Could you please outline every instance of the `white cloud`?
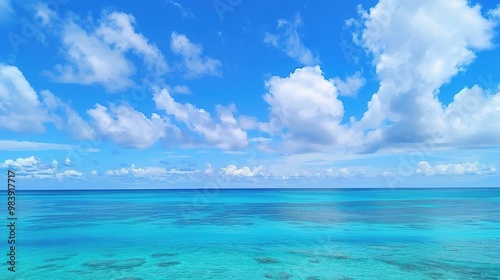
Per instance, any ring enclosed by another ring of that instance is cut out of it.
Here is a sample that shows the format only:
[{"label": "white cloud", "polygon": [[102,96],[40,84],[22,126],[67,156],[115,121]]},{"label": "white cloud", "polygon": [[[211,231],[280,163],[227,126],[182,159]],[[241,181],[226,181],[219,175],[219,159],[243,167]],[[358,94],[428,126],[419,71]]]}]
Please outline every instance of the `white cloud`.
[{"label": "white cloud", "polygon": [[339,170],[335,170],[332,168],[328,168],[326,171],[326,175],[328,176],[339,177],[348,178],[353,176],[353,173],[350,172],[349,169],[344,167],[345,168],[340,168]]},{"label": "white cloud", "polygon": [[93,170],[92,169],[91,174],[95,176],[96,175],[99,173],[95,170]]},{"label": "white cloud", "polygon": [[340,168],[339,173],[340,174],[343,176],[348,176],[350,173],[348,169],[344,167],[342,168]]},{"label": "white cloud", "polygon": [[119,12],[114,12],[104,16],[99,27],[95,32],[95,34],[110,46],[123,53],[127,51],[131,51],[143,57],[149,69],[156,74],[162,74],[166,72],[168,68],[164,56],[155,45],[150,44],[146,38],[142,34],[138,33],[134,30],[135,18],[131,15]]},{"label": "white cloud", "polygon": [[343,103],[338,98],[338,92],[333,82],[325,79],[319,66],[299,68],[285,78],[273,77],[265,83],[268,92],[263,99],[270,105],[269,128],[276,133],[283,131],[284,144],[292,151],[304,151],[310,149],[315,149],[319,146],[337,145],[346,146],[353,145],[359,142],[359,137],[341,123],[344,113]]},{"label": "white cloud", "polygon": [[61,180],[65,178],[79,178],[83,177],[84,174],[75,170],[66,170],[64,171],[55,175],[56,177],[57,178]]},{"label": "white cloud", "polygon": [[0,128],[4,128],[16,132],[42,132],[45,130],[44,123],[49,122],[53,120],[47,112],[34,89],[30,85],[22,73],[17,67],[0,64]]},{"label": "white cloud", "polygon": [[169,178],[169,177],[181,175],[187,176],[195,174],[200,172],[200,170],[186,170],[170,169],[168,170],[164,168],[160,167],[137,167],[134,163],[129,166],[130,167],[112,170],[108,170],[104,173],[109,176],[130,176],[134,178],[148,179],[153,180],[164,180]]},{"label": "white cloud", "polygon": [[70,20],[65,25],[63,31],[62,38],[64,46],[64,51],[68,64],[64,65],[59,64],[55,66],[56,73],[52,75],[56,81],[66,83],[89,84],[99,84],[105,87],[109,91],[117,91],[126,89],[134,84],[131,78],[136,70],[132,62],[127,60],[122,52],[113,49],[94,34],[90,34],[75,23]]},{"label": "white cloud", "polygon": [[207,163],[206,166],[206,167],[203,173],[206,175],[211,175],[213,172],[213,168],[211,164]]},{"label": "white cloud", "polygon": [[221,170],[224,171],[224,174],[227,175],[235,176],[252,177],[260,175],[263,175],[263,167],[262,165],[255,167],[251,169],[247,166],[245,166],[240,169],[237,168],[237,166],[231,164],[226,167],[221,167]]},{"label": "white cloud", "polygon": [[72,164],[70,158],[66,158],[65,161],[65,165],[67,166],[71,166]]},{"label": "white cloud", "polygon": [[[59,123],[65,122],[64,128],[74,139],[81,140],[85,140],[94,139],[96,136],[96,131],[85,121],[80,117],[80,115],[67,104],[63,102],[48,90],[42,90],[41,94],[47,107],[49,111],[53,112],[53,119],[55,120],[56,126],[60,127]],[[63,116],[63,120],[58,116]]]},{"label": "white cloud", "polygon": [[258,130],[262,132],[265,132],[270,133],[271,131],[269,127],[269,123],[257,121],[259,120],[255,117],[247,116],[239,116],[237,120],[238,124],[238,126],[242,128],[244,130]]},{"label": "white cloud", "polygon": [[186,76],[190,78],[197,78],[203,75],[207,75],[220,76],[221,74],[219,69],[221,65],[221,61],[206,56],[202,56],[203,50],[202,45],[196,44],[191,43],[189,39],[185,35],[172,32],[171,36],[171,40],[170,47],[173,53],[182,57],[182,68],[186,71]]},{"label": "white cloud", "polygon": [[465,88],[455,95],[452,102],[445,108],[443,114],[448,126],[448,132],[444,141],[452,145],[474,146],[487,145],[496,145],[500,143],[500,122],[491,120],[500,120],[500,92],[493,94],[489,94],[476,85],[471,88]]},{"label": "white cloud", "polygon": [[400,1],[382,0],[374,7],[368,11],[360,11],[364,21],[364,28],[362,32],[355,35],[359,43],[373,55],[377,75],[380,80],[380,88],[368,104],[368,108],[358,126],[366,131],[373,130],[367,134],[366,143],[369,151],[373,151],[384,145],[390,145],[394,143],[411,143],[431,141],[444,142],[448,139],[453,139],[453,135],[446,135],[449,131],[449,125],[445,115],[443,106],[438,99],[439,88],[474,60],[476,51],[491,47],[492,31],[493,23],[482,17],[479,6],[470,7],[466,0],[448,1]]},{"label": "white cloud", "polygon": [[108,108],[97,103],[95,108],[86,111],[92,118],[98,130],[102,136],[107,137],[118,144],[138,148],[146,148],[152,145],[160,139],[166,137],[168,132],[173,133],[179,132],[175,126],[171,125],[168,119],[160,117],[157,113],[153,113],[149,119],[142,113],[135,110],[127,104],[118,105],[110,104]]},{"label": "white cloud", "polygon": [[[466,88],[457,94],[448,106],[441,103],[438,96],[441,87],[459,73],[474,60],[476,51],[490,48],[494,23],[482,17],[478,6],[470,7],[465,0],[450,2],[421,1],[416,3],[381,0],[376,6],[368,11],[359,10],[363,21],[361,33],[354,34],[354,40],[373,55],[377,77],[380,81],[378,91],[373,95],[361,120],[356,120],[353,116],[346,120],[342,103],[338,98],[339,94],[353,95],[366,83],[359,72],[343,80],[338,78],[326,79],[319,67],[305,67],[297,69],[287,77],[272,77],[265,84],[268,92],[263,97],[269,105],[269,122],[263,123],[252,117],[240,116],[237,123],[244,130],[258,130],[278,137],[278,141],[264,142],[257,148],[262,151],[301,152],[319,151],[324,152],[331,150],[360,153],[370,153],[395,149],[406,151],[417,143],[433,143],[445,148],[455,147],[496,145],[500,144],[500,124],[491,120],[500,119],[500,93],[487,92],[478,87]],[[267,34],[267,43],[279,45],[279,36]],[[279,27],[294,25],[284,20],[280,20]],[[294,23],[297,27],[301,22],[299,17]]]},{"label": "white cloud", "polygon": [[278,34],[271,34],[266,32],[264,39],[264,43],[269,44],[283,51],[290,57],[305,65],[314,65],[319,63],[319,59],[313,55],[309,49],[304,46],[298,33],[297,28],[303,24],[300,14],[297,14],[295,19],[293,22],[283,19],[278,20],[277,28],[282,32]]},{"label": "white cloud", "polygon": [[173,115],[177,121],[184,123],[190,130],[202,136],[204,140],[202,143],[224,149],[240,149],[246,147],[248,143],[247,135],[245,131],[238,127],[237,122],[233,115],[235,108],[234,106],[226,107],[219,105],[216,106],[218,115],[218,120],[214,120],[207,111],[197,108],[190,103],[182,104],[175,101],[166,89],[155,89],[154,98],[157,108],[163,110],[168,114]]},{"label": "white cloud", "polygon": [[356,73],[352,75],[347,77],[344,81],[338,77],[334,78],[334,83],[338,90],[340,95],[345,96],[356,96],[359,91],[364,85],[366,81],[365,80],[361,75],[361,72],[356,72]]},{"label": "white cloud", "polygon": [[421,162],[420,161],[416,170],[416,174],[424,175],[428,176],[437,175],[476,175],[491,174],[496,173],[496,168],[492,166],[488,166],[480,163],[478,161],[472,162],[459,163],[451,164],[440,164],[435,166],[431,166],[426,160]]},{"label": "white cloud", "polygon": [[57,74],[53,75],[58,82],[84,84],[99,84],[103,86],[109,91],[121,91],[135,84],[131,77],[137,71],[132,62],[126,58],[125,54],[131,51],[144,59],[149,74],[157,76],[166,72],[168,67],[162,53],[141,34],[135,31],[133,25],[135,21],[134,17],[124,13],[115,12],[102,15],[100,25],[92,31],[87,31],[75,23],[74,19],[68,18],[64,24],[62,30],[63,51],[68,61],[67,65],[58,64],[55,68]]},{"label": "white cloud", "polygon": [[194,16],[190,9],[183,7],[180,3],[173,1],[168,1],[168,3],[172,5],[178,7],[181,12],[181,16],[184,18],[190,18],[194,17]]},{"label": "white cloud", "polygon": [[[53,94],[46,90],[42,90],[39,96],[31,86],[22,73],[17,67],[0,64],[0,128],[4,128],[16,132],[34,132],[38,133],[45,132],[45,123],[53,123],[59,129],[64,129],[70,132],[72,137],[79,140],[87,139],[91,139],[95,137],[95,131],[67,104],[63,102]],[[9,144],[15,145],[13,142]]]},{"label": "white cloud", "polygon": [[21,172],[25,172],[31,170],[37,169],[37,166],[40,162],[41,161],[33,156],[29,156],[31,157],[23,158],[18,158],[15,160],[8,159],[3,162],[0,166],[3,168],[15,168],[19,170]]},{"label": "white cloud", "polygon": [[12,169],[16,172],[16,176],[20,177],[35,178],[54,178],[55,171],[57,170],[57,163],[52,162],[52,164],[48,164],[44,163],[39,159],[34,156],[31,156],[26,158],[18,158],[15,160],[10,159],[6,159],[3,163],[0,163],[0,168]]},{"label": "white cloud", "polygon": [[39,2],[34,5],[35,17],[42,26],[51,26],[53,21],[53,20],[57,18],[57,16],[54,10],[50,9],[47,3]]},{"label": "white cloud", "polygon": [[498,4],[497,7],[488,11],[488,14],[493,17],[497,19],[498,20],[500,20],[500,4]]}]

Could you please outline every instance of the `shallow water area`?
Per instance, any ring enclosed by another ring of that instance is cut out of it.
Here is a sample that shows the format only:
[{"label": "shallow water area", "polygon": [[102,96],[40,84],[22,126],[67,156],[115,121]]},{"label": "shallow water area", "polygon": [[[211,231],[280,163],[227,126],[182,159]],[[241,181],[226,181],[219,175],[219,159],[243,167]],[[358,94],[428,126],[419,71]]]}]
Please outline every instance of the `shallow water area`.
[{"label": "shallow water area", "polygon": [[5,263],[0,274],[2,279],[170,279],[452,279],[500,279],[500,189],[444,189],[274,190],[220,190],[207,196],[206,203],[193,205],[193,198],[203,190],[113,191],[22,191],[18,193],[17,265],[15,273],[10,273]]}]

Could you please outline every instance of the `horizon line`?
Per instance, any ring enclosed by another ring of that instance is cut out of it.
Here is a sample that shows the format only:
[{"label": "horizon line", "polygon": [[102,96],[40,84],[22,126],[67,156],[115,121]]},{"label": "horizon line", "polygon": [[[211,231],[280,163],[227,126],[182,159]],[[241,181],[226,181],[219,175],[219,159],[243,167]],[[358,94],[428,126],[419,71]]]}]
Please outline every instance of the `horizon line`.
[{"label": "horizon line", "polygon": [[[210,191],[229,190],[390,190],[403,189],[408,190],[431,189],[493,189],[500,188],[500,186],[479,186],[475,187],[471,186],[455,186],[453,187],[343,187],[339,188],[331,187],[320,187],[308,188],[300,187],[296,188],[292,187],[282,188],[217,188],[143,188],[125,188],[101,189],[97,188],[79,189],[16,189],[15,192],[34,191],[102,191],[183,191],[187,191],[206,190]],[[9,192],[6,188],[3,192]]]}]

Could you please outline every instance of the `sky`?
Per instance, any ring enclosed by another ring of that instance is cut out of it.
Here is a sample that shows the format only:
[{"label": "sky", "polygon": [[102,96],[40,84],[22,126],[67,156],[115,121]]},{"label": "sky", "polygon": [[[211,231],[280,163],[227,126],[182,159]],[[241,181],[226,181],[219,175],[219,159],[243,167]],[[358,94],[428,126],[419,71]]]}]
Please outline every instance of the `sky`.
[{"label": "sky", "polygon": [[372,1],[288,1],[238,0],[116,1],[96,2],[64,0],[36,1],[0,0],[0,102],[0,169],[16,171],[17,189],[118,189],[195,188],[210,191],[223,188],[312,188],[497,187],[500,180],[500,6],[496,1],[436,0],[408,1],[388,0]]}]

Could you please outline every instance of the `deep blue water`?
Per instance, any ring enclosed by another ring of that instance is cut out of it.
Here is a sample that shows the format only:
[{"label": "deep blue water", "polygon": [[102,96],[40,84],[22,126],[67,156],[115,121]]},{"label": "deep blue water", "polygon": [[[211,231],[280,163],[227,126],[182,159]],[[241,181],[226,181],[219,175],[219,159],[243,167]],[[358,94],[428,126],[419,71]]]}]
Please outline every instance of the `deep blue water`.
[{"label": "deep blue water", "polygon": [[[57,191],[17,191],[17,272],[10,273],[5,262],[0,273],[0,279],[265,279],[500,279],[500,189],[341,189],[197,190]],[[5,241],[3,249],[7,253],[8,247]],[[5,228],[1,235],[8,236]]]}]

